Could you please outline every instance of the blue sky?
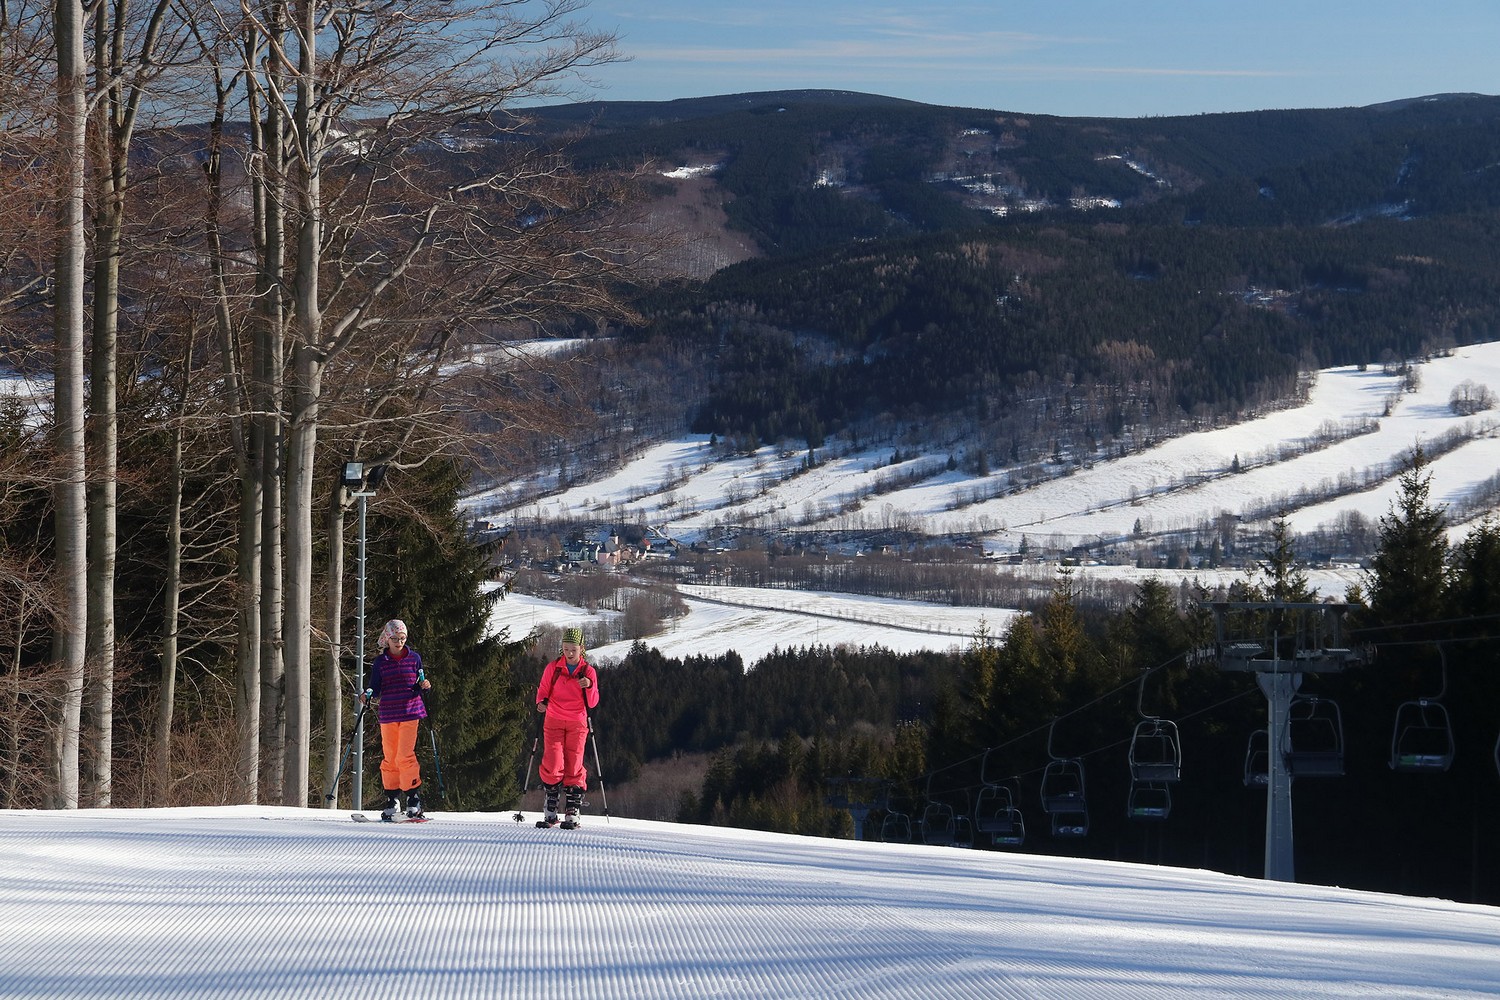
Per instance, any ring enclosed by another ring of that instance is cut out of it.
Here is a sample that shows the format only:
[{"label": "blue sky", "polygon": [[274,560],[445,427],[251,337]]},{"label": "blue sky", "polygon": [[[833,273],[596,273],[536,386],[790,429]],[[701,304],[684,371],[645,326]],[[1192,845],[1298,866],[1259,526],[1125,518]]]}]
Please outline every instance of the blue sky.
[{"label": "blue sky", "polygon": [[1262,109],[1351,106],[1444,92],[1500,93],[1494,52],[1500,39],[1500,0],[1438,0],[1429,4],[1391,0],[1049,0],[947,0],[909,4],[831,0],[592,0],[586,15],[594,28],[619,32],[621,52],[632,60],[597,71],[599,100],[660,100],[765,90],[814,88],[854,90],[938,104],[1071,116],[1132,117]]}]

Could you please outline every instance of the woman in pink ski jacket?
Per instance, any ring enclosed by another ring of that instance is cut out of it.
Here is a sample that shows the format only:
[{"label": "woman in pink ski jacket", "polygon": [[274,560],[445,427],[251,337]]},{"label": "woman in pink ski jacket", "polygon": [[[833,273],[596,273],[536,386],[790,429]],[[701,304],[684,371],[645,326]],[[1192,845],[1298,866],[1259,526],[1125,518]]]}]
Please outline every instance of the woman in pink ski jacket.
[{"label": "woman in pink ski jacket", "polygon": [[538,712],[546,713],[543,722],[543,753],[537,774],[546,792],[544,822],[550,825],[559,822],[557,807],[560,789],[566,793],[564,825],[576,827],[588,778],[584,757],[589,731],[589,711],[598,705],[597,672],[585,659],[582,628],[565,629],[559,657],[547,664],[543,671],[535,698]]}]

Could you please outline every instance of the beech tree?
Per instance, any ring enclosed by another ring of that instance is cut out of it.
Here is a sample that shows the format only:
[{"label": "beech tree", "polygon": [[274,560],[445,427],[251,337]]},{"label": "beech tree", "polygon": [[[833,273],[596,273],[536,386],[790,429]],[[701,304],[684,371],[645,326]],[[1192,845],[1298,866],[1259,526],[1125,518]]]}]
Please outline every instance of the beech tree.
[{"label": "beech tree", "polygon": [[165,98],[155,86],[177,58],[183,27],[170,0],[157,0],[138,14],[125,2],[92,5],[94,95],[89,159],[92,193],[93,252],[87,437],[90,468],[87,492],[88,567],[86,648],[89,667],[85,722],[89,744],[83,777],[85,802],[96,808],[111,804],[116,625],[115,621],[118,479],[117,357],[120,314],[122,253],[130,185],[130,154],[145,101]]},{"label": "beech tree", "polygon": [[87,63],[85,55],[85,15],[81,0],[57,0],[53,17],[56,69],[56,141],[53,171],[56,183],[56,239],[53,266],[53,345],[54,551],[53,570],[57,600],[53,637],[53,661],[63,673],[63,694],[51,746],[51,806],[75,809],[79,803],[80,723],[85,676],[87,596],[84,406],[84,356],[86,257],[85,214],[87,115]]}]

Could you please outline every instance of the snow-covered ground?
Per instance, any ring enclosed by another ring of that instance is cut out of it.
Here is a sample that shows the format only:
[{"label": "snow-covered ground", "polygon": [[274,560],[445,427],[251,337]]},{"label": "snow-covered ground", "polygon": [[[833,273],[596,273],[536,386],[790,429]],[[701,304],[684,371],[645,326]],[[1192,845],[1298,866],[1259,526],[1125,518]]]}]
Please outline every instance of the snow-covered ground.
[{"label": "snow-covered ground", "polygon": [[427,824],[354,824],[344,811],[238,806],[217,808],[0,813],[0,847],[8,858],[7,906],[0,910],[0,998],[181,998],[185,1000],[564,998],[595,1000],[834,998],[1093,1000],[1156,998],[1480,998],[1500,994],[1500,909],[1133,864],[920,846],[838,841],[590,816],[578,831],[538,830],[505,814],[437,814]]}]

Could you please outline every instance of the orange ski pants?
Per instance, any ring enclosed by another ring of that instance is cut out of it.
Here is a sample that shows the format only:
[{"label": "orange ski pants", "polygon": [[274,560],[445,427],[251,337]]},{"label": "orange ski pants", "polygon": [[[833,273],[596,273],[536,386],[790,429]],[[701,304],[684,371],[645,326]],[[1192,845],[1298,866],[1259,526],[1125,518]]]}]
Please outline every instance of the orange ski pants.
[{"label": "orange ski pants", "polygon": [[412,720],[380,724],[383,757],[380,767],[383,789],[405,791],[419,787],[421,783],[420,767],[415,750],[420,720]]}]

